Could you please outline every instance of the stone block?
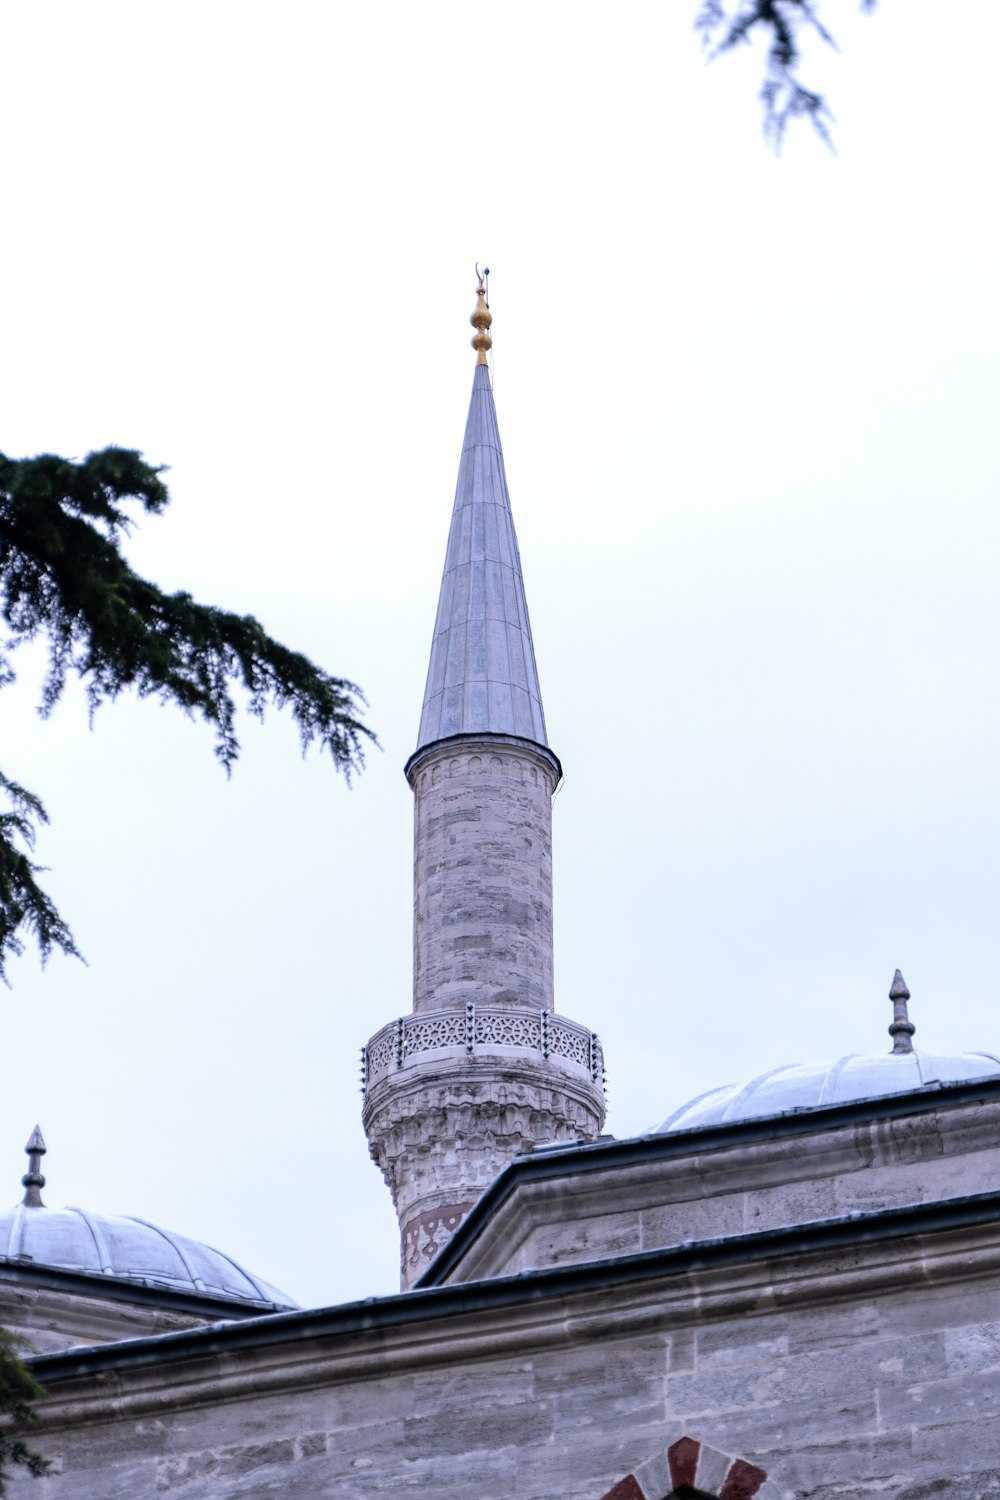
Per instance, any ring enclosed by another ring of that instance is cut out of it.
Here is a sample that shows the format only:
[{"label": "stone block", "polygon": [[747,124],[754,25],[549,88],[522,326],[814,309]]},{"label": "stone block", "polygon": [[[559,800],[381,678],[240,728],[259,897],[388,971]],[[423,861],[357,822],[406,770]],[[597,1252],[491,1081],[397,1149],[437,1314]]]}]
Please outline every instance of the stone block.
[{"label": "stone block", "polygon": [[553,1414],[551,1405],[535,1401],[492,1405],[485,1410],[452,1403],[445,1409],[407,1418],[404,1422],[402,1435],[403,1451],[416,1458],[425,1457],[440,1460],[444,1458],[525,1445],[532,1446],[550,1441],[553,1434]]},{"label": "stone block", "polygon": [[908,1433],[860,1431],[852,1437],[849,1433],[833,1434],[782,1445],[779,1451],[769,1450],[763,1444],[758,1450],[760,1463],[768,1470],[768,1481],[796,1500],[833,1500],[861,1500],[862,1496],[877,1500],[903,1493],[892,1486],[913,1482],[914,1460]]},{"label": "stone block", "polygon": [[668,1338],[664,1334],[626,1340],[601,1346],[580,1345],[540,1352],[532,1360],[533,1378],[532,1392],[537,1400],[548,1400],[567,1394],[572,1397],[583,1389],[595,1388],[617,1394],[623,1398],[647,1398],[651,1390],[658,1392],[661,1402],[668,1360]]},{"label": "stone block", "polygon": [[[784,1475],[775,1455],[786,1455],[818,1444],[843,1449],[862,1445],[878,1436],[880,1415],[874,1398],[855,1400],[850,1390],[845,1390],[838,1399],[832,1398],[824,1402],[789,1400],[771,1405],[716,1412],[682,1419],[688,1429],[710,1432],[715,1445],[726,1452],[756,1455],[769,1473],[780,1479]],[[676,1422],[680,1415],[669,1409],[668,1420]]]},{"label": "stone block", "polygon": [[[555,1432],[552,1443],[533,1451],[523,1450],[517,1455],[516,1486],[503,1490],[502,1495],[536,1500],[598,1500],[628,1474],[639,1480],[640,1465],[636,1461],[655,1452],[661,1440],[663,1425],[661,1420],[648,1426],[611,1423],[605,1426],[588,1422],[582,1424],[572,1434]],[[486,1496],[497,1493],[484,1484],[477,1493]],[[646,1500],[661,1500],[649,1492]]]},{"label": "stone block", "polygon": [[886,1384],[879,1392],[879,1408],[883,1421],[892,1429],[912,1428],[920,1434],[920,1441],[935,1445],[943,1442],[940,1427],[983,1423],[993,1427],[997,1459],[1000,1464],[1000,1438],[995,1427],[1000,1419],[1000,1370],[990,1369],[948,1379],[931,1380],[910,1384]]},{"label": "stone block", "polygon": [[744,1230],[749,1231],[802,1224],[810,1221],[832,1217],[836,1213],[834,1183],[833,1178],[822,1177],[814,1179],[791,1181],[774,1186],[748,1189],[744,1199]]},{"label": "stone block", "polygon": [[668,1337],[668,1370],[670,1374],[693,1370],[695,1366],[696,1332],[693,1328],[679,1328],[671,1331]]},{"label": "stone block", "polygon": [[493,1407],[498,1403],[505,1405],[533,1402],[538,1394],[534,1368],[530,1359],[514,1361],[494,1361],[434,1369],[424,1372],[414,1388],[411,1414],[423,1418],[429,1413],[441,1412],[453,1407],[475,1408]]},{"label": "stone block", "polygon": [[[680,1417],[724,1413],[743,1408],[761,1408],[813,1401],[819,1408],[828,1401],[839,1401],[845,1392],[850,1392],[852,1407],[874,1399],[876,1374],[867,1361],[860,1361],[848,1346],[828,1351],[795,1355],[779,1360],[763,1357],[755,1363],[704,1365],[697,1361],[694,1374],[668,1375],[668,1397],[671,1413]],[[766,1342],[767,1320],[762,1321],[761,1338]]]},{"label": "stone block", "polygon": [[708,1326],[695,1331],[696,1360],[699,1371],[718,1365],[749,1364],[759,1368],[764,1362],[782,1359],[789,1354],[789,1326],[795,1322],[783,1315],[765,1320],[749,1319],[737,1324],[729,1323],[721,1327]]},{"label": "stone block", "polygon": [[742,1194],[729,1194],[645,1208],[639,1215],[641,1250],[647,1250],[678,1245],[686,1241],[694,1241],[742,1233],[744,1228],[744,1203]]},{"label": "stone block", "polygon": [[[648,1247],[640,1243],[640,1232],[634,1215],[616,1215],[610,1214],[592,1219],[564,1218],[557,1222],[547,1224],[533,1231],[527,1240],[520,1260],[526,1266],[545,1267],[568,1263],[578,1263],[616,1255],[631,1254]],[[510,1266],[504,1268],[508,1275],[515,1267]]]},{"label": "stone block", "polygon": [[790,1353],[811,1352],[824,1352],[832,1348],[847,1345],[856,1349],[861,1340],[878,1335],[882,1328],[879,1302],[866,1300],[861,1302],[849,1301],[830,1302],[822,1306],[807,1306],[796,1309],[794,1316],[789,1316],[783,1324]]},{"label": "stone block", "polygon": [[711,1495],[721,1494],[731,1467],[731,1456],[703,1442],[701,1446],[695,1479],[698,1488]]},{"label": "stone block", "polygon": [[1000,1321],[977,1324],[944,1330],[944,1343],[948,1374],[958,1376],[1000,1369]]},{"label": "stone block", "polygon": [[671,1494],[672,1488],[665,1445],[635,1466],[634,1473],[648,1500],[664,1500]]},{"label": "stone block", "polygon": [[877,1305],[880,1323],[887,1332],[900,1336],[936,1329],[953,1328],[1000,1323],[1000,1284],[995,1279],[976,1279],[935,1285],[932,1290],[923,1285],[918,1289],[900,1291],[891,1297],[882,1298]]}]

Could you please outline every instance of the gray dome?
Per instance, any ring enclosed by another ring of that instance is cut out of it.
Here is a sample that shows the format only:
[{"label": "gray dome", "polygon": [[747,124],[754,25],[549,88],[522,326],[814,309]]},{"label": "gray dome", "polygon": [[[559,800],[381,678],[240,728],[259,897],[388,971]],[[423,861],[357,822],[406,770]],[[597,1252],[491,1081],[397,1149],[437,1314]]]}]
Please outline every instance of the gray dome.
[{"label": "gray dome", "polygon": [[284,1292],[254,1276],[224,1254],[194,1240],[161,1229],[141,1219],[93,1214],[74,1207],[52,1208],[21,1204],[0,1214],[0,1264],[30,1265],[110,1278],[152,1288],[223,1299],[262,1308],[290,1308],[296,1306]]},{"label": "gray dome", "polygon": [[943,1056],[915,1051],[872,1055],[849,1054],[831,1063],[816,1065],[796,1064],[775,1068],[747,1081],[717,1088],[694,1098],[666,1118],[655,1133],[702,1127],[873,1098],[1000,1074],[1000,1057],[983,1052]]}]

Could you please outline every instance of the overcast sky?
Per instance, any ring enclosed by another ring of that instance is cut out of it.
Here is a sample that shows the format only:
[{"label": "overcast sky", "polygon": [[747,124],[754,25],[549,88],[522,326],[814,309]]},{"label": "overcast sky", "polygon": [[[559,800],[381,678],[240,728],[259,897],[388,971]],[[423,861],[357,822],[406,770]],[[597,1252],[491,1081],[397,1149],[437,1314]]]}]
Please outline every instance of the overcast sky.
[{"label": "overcast sky", "polygon": [[694,1093],[779,1064],[889,1049],[887,988],[898,964],[912,987],[918,1047],[1000,1050],[998,578],[996,78],[1000,9],[984,0],[962,7],[964,53],[929,0],[883,0],[875,17],[823,0],[842,53],[815,50],[808,75],[830,88],[837,156],[800,126],[779,161],[761,142],[758,54],[704,63],[692,26],[696,2],[494,6],[75,2],[6,8],[2,21],[2,451],[76,455],[117,442],[169,466],[173,506],[129,544],[133,564],[166,587],[258,616],[273,634],[363,685],[382,746],[351,790],[315,755],[302,761],[291,721],[246,722],[241,763],[227,784],[206,729],[153,702],[119,701],[89,724],[79,688],[39,721],[40,656],[21,652],[19,682],[0,696],[3,771],[42,794],[52,818],[39,852],[89,965],[26,954],[3,997],[6,1064],[0,1124],[7,1201],[20,1197],[21,1148],[37,1119],[48,1141],[46,1202],[141,1216],[216,1245],[309,1304],[395,1290],[399,1255],[395,1217],[360,1128],[359,1045],[411,1005],[411,808],[401,767],[413,748],[473,367],[474,261],[490,264],[497,407],[551,741],[567,774],[555,805],[556,1007],[604,1037],[613,1134],[641,1133]]}]

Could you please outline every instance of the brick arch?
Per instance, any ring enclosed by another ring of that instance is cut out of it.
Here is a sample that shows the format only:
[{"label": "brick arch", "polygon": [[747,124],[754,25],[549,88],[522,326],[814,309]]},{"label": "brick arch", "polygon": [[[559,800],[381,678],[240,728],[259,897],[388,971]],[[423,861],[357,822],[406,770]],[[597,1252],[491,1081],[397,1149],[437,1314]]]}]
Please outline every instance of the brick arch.
[{"label": "brick arch", "polygon": [[643,1464],[636,1472],[627,1474],[603,1496],[601,1500],[755,1500],[767,1480],[767,1472],[744,1459],[722,1453],[685,1434],[669,1445],[666,1451]]}]

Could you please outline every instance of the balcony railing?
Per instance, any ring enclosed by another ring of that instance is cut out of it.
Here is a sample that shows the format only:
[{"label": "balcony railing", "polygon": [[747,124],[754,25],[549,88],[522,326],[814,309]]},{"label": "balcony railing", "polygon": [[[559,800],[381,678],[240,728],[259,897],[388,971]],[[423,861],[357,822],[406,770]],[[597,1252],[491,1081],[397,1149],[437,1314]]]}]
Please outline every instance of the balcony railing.
[{"label": "balcony railing", "polygon": [[481,1007],[470,1001],[464,1007],[407,1015],[381,1028],[361,1050],[361,1088],[365,1095],[374,1082],[422,1057],[462,1047],[469,1056],[509,1048],[532,1052],[544,1059],[555,1058],[577,1064],[604,1091],[603,1051],[597,1034],[571,1020],[551,1012],[528,1010],[521,1007],[489,1005]]}]

